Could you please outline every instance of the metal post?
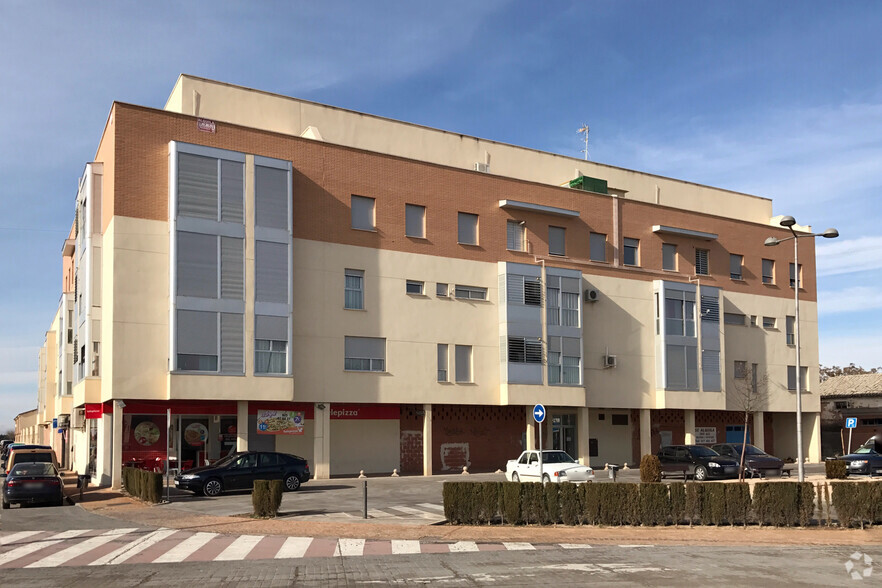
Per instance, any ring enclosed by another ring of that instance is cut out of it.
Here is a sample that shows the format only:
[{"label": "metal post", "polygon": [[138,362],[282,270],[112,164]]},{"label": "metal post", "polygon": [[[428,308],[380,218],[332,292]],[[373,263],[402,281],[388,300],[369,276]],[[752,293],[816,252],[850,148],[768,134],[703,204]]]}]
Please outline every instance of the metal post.
[{"label": "metal post", "polygon": [[167,432],[166,439],[166,451],[165,470],[166,496],[167,494],[166,500],[170,503],[169,471],[169,460],[170,454],[169,449],[169,445],[171,441],[171,409],[167,408],[167,419],[166,428]]},{"label": "metal post", "polygon": [[796,430],[797,436],[798,482],[804,482],[804,467],[803,446],[802,423],[802,409],[800,373],[801,358],[800,357],[800,332],[799,325],[800,321],[799,312],[799,282],[800,276],[798,258],[798,237],[791,226],[791,231],[794,236],[794,282],[795,304],[795,332],[796,354],[795,380],[796,386]]},{"label": "metal post", "polygon": [[849,432],[848,449],[846,455],[852,454],[851,453],[851,445],[853,428],[849,428]]},{"label": "metal post", "polygon": [[367,482],[366,478],[363,482],[363,518],[366,519],[368,518],[368,499]]},{"label": "metal post", "polygon": [[544,417],[542,421],[539,422],[539,472],[540,482],[544,483],[543,476],[543,439],[542,424],[544,421]]}]

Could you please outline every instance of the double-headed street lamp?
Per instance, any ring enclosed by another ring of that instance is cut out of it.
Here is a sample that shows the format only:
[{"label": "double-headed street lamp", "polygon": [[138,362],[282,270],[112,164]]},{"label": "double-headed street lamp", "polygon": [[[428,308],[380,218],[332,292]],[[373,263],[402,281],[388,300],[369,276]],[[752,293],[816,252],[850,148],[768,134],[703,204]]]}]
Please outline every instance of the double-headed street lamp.
[{"label": "double-headed street lamp", "polygon": [[798,238],[821,236],[825,238],[834,238],[840,236],[835,228],[829,228],[821,233],[811,233],[797,234],[793,227],[796,223],[793,216],[784,216],[778,224],[791,230],[792,236],[781,239],[769,236],[764,242],[765,246],[774,246],[792,239],[794,243],[794,265],[791,279],[795,298],[795,314],[794,321],[796,356],[795,379],[796,401],[796,427],[798,478],[799,482],[804,482],[804,467],[802,425],[802,410],[800,372],[801,363],[800,359],[799,300],[800,276],[798,257]]}]

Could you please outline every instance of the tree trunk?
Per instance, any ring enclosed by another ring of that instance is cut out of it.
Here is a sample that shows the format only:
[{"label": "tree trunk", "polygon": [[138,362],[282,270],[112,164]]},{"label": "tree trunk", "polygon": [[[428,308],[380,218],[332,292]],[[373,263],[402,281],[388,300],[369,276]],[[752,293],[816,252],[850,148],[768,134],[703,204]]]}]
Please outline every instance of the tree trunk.
[{"label": "tree trunk", "polygon": [[745,412],[742,448],[739,470],[739,481],[744,482],[744,461],[746,449],[747,442],[748,422],[749,418],[749,414],[746,410]]}]

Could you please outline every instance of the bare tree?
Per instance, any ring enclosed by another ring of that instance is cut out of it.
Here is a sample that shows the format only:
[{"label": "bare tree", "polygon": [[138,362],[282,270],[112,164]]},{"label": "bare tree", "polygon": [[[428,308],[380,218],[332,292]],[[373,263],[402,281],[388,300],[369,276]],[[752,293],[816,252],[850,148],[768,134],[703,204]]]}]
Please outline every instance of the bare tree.
[{"label": "bare tree", "polygon": [[871,374],[882,373],[882,367],[877,367],[869,369],[866,369],[861,366],[857,366],[851,362],[848,366],[842,367],[834,365],[835,366],[820,366],[819,372],[820,376],[820,381],[825,381],[830,378],[845,375],[852,375]]},{"label": "bare tree", "polygon": [[768,396],[768,373],[759,374],[755,366],[743,365],[742,369],[736,366],[734,377],[733,386],[728,395],[733,405],[740,411],[744,413],[744,433],[740,460],[739,477],[740,482],[744,480],[744,467],[749,421],[753,414],[760,410],[767,404]]}]

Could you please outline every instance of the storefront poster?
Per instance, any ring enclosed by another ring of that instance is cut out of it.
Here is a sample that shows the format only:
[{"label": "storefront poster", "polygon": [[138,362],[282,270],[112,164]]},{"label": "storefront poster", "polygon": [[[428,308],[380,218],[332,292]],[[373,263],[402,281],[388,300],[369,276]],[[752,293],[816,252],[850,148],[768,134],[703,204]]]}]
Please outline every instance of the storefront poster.
[{"label": "storefront poster", "polygon": [[280,435],[304,435],[304,413],[299,411],[267,410],[261,409],[257,411],[257,434]]},{"label": "storefront poster", "polygon": [[197,422],[193,422],[184,429],[183,436],[185,442],[192,447],[200,447],[206,444],[208,436],[208,429],[201,423]]},{"label": "storefront poster", "polygon": [[99,403],[85,403],[85,417],[87,420],[96,419],[101,419],[103,415],[103,405]]},{"label": "storefront poster", "polygon": [[712,444],[717,443],[717,436],[716,427],[695,427],[695,442],[698,444]]}]

